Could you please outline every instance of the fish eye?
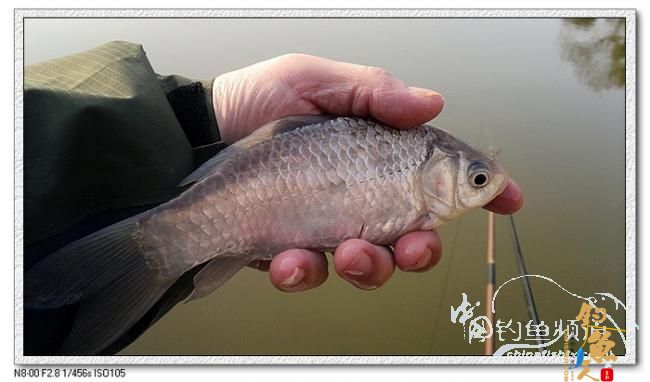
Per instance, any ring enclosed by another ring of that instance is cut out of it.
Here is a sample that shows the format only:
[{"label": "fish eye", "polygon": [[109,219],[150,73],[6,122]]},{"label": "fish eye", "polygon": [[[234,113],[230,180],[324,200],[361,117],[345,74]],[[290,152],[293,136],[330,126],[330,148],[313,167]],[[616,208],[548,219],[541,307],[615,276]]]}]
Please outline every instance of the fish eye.
[{"label": "fish eye", "polygon": [[488,177],[486,173],[480,172],[481,173],[474,174],[472,178],[472,185],[476,187],[481,187],[487,184]]},{"label": "fish eye", "polygon": [[469,167],[469,180],[471,185],[476,188],[481,188],[488,184],[489,180],[489,173],[484,164],[480,162],[474,162]]}]

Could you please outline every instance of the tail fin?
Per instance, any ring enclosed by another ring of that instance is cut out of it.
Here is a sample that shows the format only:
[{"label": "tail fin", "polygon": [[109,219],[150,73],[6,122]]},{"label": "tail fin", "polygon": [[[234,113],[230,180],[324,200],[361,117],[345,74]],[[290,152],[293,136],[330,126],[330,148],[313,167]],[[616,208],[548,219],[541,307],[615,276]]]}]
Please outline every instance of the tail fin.
[{"label": "tail fin", "polygon": [[117,339],[143,316],[147,311],[164,293],[175,280],[161,279],[157,272],[146,264],[140,245],[136,238],[137,216],[114,224],[62,248],[35,265],[25,276],[24,300],[26,308],[47,309],[79,302],[80,308],[71,331],[59,351],[61,355],[93,355],[99,353]]}]

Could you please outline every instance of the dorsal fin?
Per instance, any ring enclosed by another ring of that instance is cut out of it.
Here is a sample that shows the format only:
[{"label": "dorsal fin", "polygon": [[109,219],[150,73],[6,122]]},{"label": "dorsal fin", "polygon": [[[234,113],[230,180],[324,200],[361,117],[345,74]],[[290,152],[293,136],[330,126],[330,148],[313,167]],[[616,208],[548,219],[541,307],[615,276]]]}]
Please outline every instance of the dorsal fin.
[{"label": "dorsal fin", "polygon": [[202,180],[212,173],[225,162],[234,157],[242,150],[248,149],[279,134],[304,126],[323,123],[330,120],[338,118],[337,116],[325,115],[297,115],[290,116],[268,123],[257,129],[253,133],[229,146],[207,161],[182,181],[179,185],[179,188]]}]

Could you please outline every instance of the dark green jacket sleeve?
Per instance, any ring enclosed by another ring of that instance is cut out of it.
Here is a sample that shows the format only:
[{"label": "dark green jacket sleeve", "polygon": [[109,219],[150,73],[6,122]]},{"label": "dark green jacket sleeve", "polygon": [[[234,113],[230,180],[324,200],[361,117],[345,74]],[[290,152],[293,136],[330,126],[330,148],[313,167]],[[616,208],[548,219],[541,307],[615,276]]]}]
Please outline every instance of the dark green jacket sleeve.
[{"label": "dark green jacket sleeve", "polygon": [[[179,76],[159,76],[154,72],[141,46],[125,42],[111,42],[81,53],[25,67],[24,92],[24,238],[26,246],[61,232],[87,217],[100,212],[161,202],[179,193],[178,183],[194,169],[198,156],[219,139],[210,101],[211,81],[195,82]],[[209,124],[209,129],[200,131],[191,126],[198,118]],[[206,96],[195,105],[186,101],[194,95]]]}]

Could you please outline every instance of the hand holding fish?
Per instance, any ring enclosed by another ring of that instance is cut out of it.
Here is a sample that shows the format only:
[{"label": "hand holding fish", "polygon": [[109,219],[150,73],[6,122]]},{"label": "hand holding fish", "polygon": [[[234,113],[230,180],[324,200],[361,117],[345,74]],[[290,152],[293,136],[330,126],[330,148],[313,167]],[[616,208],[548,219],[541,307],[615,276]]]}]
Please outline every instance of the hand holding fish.
[{"label": "hand holding fish", "polygon": [[[302,54],[288,54],[219,76],[215,80],[213,89],[215,112],[222,138],[229,144],[239,140],[265,124],[289,115],[312,114],[352,115],[373,118],[388,125],[406,129],[415,127],[436,117],[442,111],[444,100],[440,94],[431,90],[410,87],[381,68],[339,62]],[[435,230],[410,232],[400,237],[394,245],[394,253],[387,247],[375,245],[360,239],[350,239],[339,245],[335,251],[334,266],[340,276],[361,289],[373,289],[384,284],[390,278],[396,264],[403,271],[421,272],[431,269],[440,259],[442,247],[440,239]],[[324,254],[304,249],[289,249],[275,256],[272,261],[255,261],[250,265],[270,272],[271,282],[281,290],[289,292],[301,291],[317,287],[325,281],[328,275],[327,262]],[[515,183],[511,181],[504,191],[485,208],[505,214],[516,212],[524,199]]]},{"label": "hand holding fish", "polygon": [[272,283],[283,291],[301,291],[318,286],[327,278],[327,262],[323,252],[334,252],[334,267],[339,275],[361,289],[373,289],[388,281],[396,265],[406,271],[424,271],[435,265],[441,255],[441,244],[435,228],[481,206],[500,213],[513,213],[522,205],[522,194],[500,163],[442,129],[422,124],[440,113],[444,101],[437,92],[408,86],[381,69],[336,62],[304,55],[286,55],[215,78],[213,104],[222,139],[232,144],[207,161],[178,184],[186,189],[174,199],[109,226],[62,247],[32,267],[25,276],[24,305],[29,309],[51,309],[72,304],[80,306],[71,330],[58,350],[58,354],[98,354],[118,344],[131,328],[156,322],[147,312],[155,312],[158,302],[169,304],[163,314],[180,300],[193,301],[211,294],[249,263],[263,269],[268,264]]}]

